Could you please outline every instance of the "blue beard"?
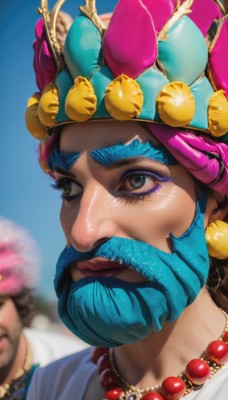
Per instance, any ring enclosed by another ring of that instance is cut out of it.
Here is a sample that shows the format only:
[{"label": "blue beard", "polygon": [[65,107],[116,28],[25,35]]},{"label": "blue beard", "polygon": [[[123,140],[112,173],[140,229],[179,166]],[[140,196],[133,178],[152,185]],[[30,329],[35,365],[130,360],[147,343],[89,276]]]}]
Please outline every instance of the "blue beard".
[{"label": "blue beard", "polygon": [[[138,341],[147,337],[151,331],[160,331],[165,321],[171,322],[176,320],[185,308],[193,302],[207,279],[209,267],[209,258],[205,240],[204,221],[204,213],[209,193],[200,192],[198,198],[195,217],[189,228],[179,237],[175,237],[170,233],[173,250],[171,254],[166,253],[148,244],[134,240],[114,237],[87,253],[80,253],[71,246],[62,252],[57,263],[55,286],[58,297],[58,310],[61,319],[72,332],[86,342],[92,345],[108,347],[113,347]],[[70,263],[89,259],[93,257],[103,257],[128,266],[132,268],[146,278],[149,282],[143,283],[129,283],[116,278],[84,278],[76,282],[72,281],[68,268]],[[62,291],[58,290],[62,282]]]}]

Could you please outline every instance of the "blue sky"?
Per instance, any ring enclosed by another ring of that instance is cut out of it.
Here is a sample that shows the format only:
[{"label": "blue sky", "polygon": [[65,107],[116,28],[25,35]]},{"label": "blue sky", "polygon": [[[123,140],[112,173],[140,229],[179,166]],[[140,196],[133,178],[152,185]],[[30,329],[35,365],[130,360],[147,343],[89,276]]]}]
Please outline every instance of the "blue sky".
[{"label": "blue sky", "polygon": [[[42,259],[40,284],[38,289],[40,294],[50,299],[55,298],[52,281],[54,276],[56,261],[60,252],[66,244],[61,229],[59,221],[59,213],[61,202],[56,192],[51,188],[49,179],[41,170],[37,161],[37,147],[38,141],[27,132],[24,121],[24,115],[28,98],[37,90],[32,65],[33,54],[32,45],[34,38],[34,30],[35,22],[39,18],[36,12],[40,0],[30,0],[26,1],[18,0],[1,0],[0,24],[1,28],[0,41],[1,56],[0,69],[0,183],[0,214],[24,226],[32,235],[38,244]],[[68,0],[62,9],[68,11],[74,18],[78,13],[78,5],[83,5],[83,0]],[[100,13],[111,11],[117,0],[97,0],[97,7]],[[49,7],[53,7],[54,1],[49,0]]]}]

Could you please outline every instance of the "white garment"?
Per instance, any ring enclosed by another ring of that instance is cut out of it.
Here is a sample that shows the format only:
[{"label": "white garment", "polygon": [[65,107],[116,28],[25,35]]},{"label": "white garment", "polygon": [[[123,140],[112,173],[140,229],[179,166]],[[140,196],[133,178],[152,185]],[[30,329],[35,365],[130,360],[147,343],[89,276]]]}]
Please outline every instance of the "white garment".
[{"label": "white garment", "polygon": [[41,366],[44,366],[54,361],[67,355],[69,355],[79,351],[86,346],[77,340],[70,336],[64,334],[36,329],[25,328],[23,332],[29,344],[31,350],[32,356],[32,360],[33,364],[37,364]]},{"label": "white garment", "polygon": [[[26,400],[83,400],[87,386],[90,381],[92,376],[97,373],[97,368],[91,361],[91,349],[89,348],[81,352],[64,358],[44,368],[37,369],[33,377]],[[186,400],[228,400],[228,365],[221,369],[212,379],[207,382],[201,390],[191,393],[183,398]]]}]

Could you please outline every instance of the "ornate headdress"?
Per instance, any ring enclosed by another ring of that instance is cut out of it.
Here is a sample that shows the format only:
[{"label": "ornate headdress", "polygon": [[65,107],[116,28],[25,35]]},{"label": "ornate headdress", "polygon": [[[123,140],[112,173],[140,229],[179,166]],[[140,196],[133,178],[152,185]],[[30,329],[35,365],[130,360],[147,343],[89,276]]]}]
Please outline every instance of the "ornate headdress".
[{"label": "ornate headdress", "polygon": [[14,223],[0,216],[0,295],[16,295],[23,289],[34,289],[37,283],[38,279],[39,256],[36,244],[27,231]]},{"label": "ornate headdress", "polygon": [[227,137],[228,125],[228,17],[218,0],[119,0],[107,28],[97,14],[94,0],[85,0],[85,5],[80,7],[81,13],[72,24],[67,34],[63,52],[61,50],[56,33],[56,23],[60,8],[66,0],[58,0],[53,10],[49,13],[47,0],[41,0],[39,11],[43,18],[36,24],[36,33],[34,65],[39,90],[29,100],[26,112],[26,121],[29,131],[36,137],[42,140],[40,151],[40,162],[48,161],[47,150],[47,133],[51,133],[53,128],[67,123],[113,119],[122,121],[133,120],[147,122],[151,131],[195,177],[219,192],[227,195],[228,171]]}]

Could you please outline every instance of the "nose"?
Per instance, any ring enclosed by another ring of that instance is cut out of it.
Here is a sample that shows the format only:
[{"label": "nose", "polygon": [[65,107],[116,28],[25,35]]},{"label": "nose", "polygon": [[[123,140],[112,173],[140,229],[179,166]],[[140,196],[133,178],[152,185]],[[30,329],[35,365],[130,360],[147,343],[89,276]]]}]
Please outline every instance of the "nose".
[{"label": "nose", "polygon": [[84,192],[80,204],[80,206],[71,229],[71,242],[75,249],[81,252],[86,252],[91,250],[103,242],[112,237],[118,235],[119,229],[117,219],[117,213],[115,199],[103,188],[97,188],[90,191]]}]

